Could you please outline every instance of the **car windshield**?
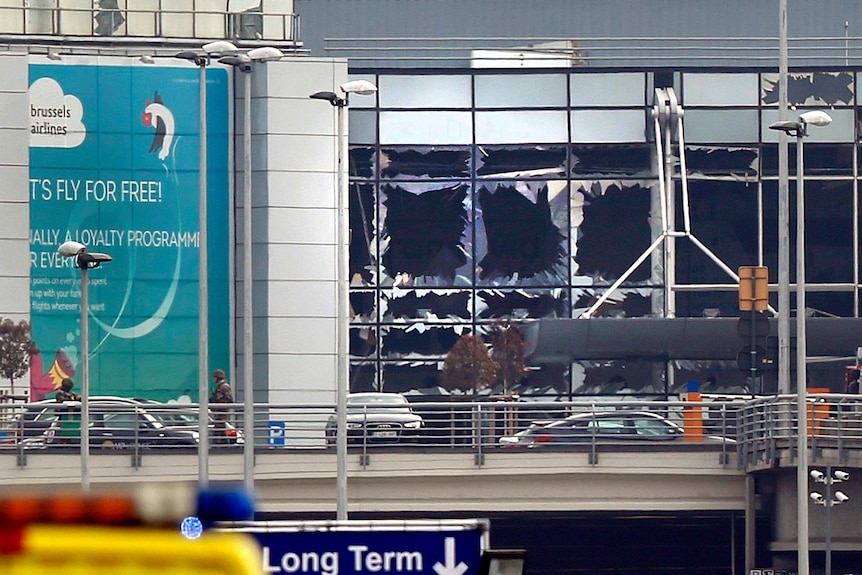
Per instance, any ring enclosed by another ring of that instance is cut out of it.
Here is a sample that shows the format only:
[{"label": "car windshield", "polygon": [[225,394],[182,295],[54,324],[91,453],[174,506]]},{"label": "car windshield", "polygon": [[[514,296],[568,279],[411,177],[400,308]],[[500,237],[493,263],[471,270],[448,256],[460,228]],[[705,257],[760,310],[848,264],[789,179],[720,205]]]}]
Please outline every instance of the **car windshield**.
[{"label": "car windshield", "polygon": [[362,396],[348,397],[347,404],[348,411],[358,413],[375,411],[388,413],[399,412],[409,412],[410,409],[405,398],[398,395],[376,395],[372,396]]}]

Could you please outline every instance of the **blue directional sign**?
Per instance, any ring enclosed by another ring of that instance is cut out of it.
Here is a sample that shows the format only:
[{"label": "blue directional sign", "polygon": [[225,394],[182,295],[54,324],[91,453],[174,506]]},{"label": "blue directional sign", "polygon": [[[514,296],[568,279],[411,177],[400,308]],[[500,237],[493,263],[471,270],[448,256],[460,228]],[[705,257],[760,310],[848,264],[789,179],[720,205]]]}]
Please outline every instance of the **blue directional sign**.
[{"label": "blue directional sign", "polygon": [[353,531],[310,531],[246,530],[261,543],[264,572],[269,574],[288,575],[374,575],[379,573],[389,575],[478,575],[482,549],[482,531],[478,528],[454,530],[383,530],[379,528]]}]

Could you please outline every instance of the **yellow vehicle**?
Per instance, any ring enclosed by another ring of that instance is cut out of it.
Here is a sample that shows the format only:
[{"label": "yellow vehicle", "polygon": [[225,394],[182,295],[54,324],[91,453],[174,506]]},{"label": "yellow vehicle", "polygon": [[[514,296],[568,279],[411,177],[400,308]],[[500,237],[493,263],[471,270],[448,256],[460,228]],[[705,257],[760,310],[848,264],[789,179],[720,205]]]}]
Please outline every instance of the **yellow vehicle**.
[{"label": "yellow vehicle", "polygon": [[[88,575],[150,575],[154,574],[189,575],[263,575],[260,546],[252,536],[244,533],[229,533],[202,529],[182,530],[175,518],[177,507],[168,505],[169,522],[163,517],[156,520],[155,524],[143,522],[134,498],[113,495],[105,496],[73,495],[65,494],[58,496],[38,496],[26,495],[0,499],[0,572],[4,575]],[[142,512],[151,513],[158,505],[149,504]]]}]

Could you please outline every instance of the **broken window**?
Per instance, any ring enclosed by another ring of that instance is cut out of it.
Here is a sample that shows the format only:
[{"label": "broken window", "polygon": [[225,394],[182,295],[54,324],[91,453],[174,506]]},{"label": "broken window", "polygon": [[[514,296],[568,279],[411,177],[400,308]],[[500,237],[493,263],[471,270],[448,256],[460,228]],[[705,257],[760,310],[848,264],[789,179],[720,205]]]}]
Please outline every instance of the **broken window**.
[{"label": "broken window", "polygon": [[376,255],[377,251],[375,229],[375,201],[373,185],[351,182],[349,189],[350,198],[349,205],[349,221],[350,237],[349,258],[350,278],[351,286],[373,285],[376,281]]},{"label": "broken window", "polygon": [[486,285],[563,285],[567,282],[566,245],[568,227],[566,187],[564,182],[558,181],[518,182],[483,183],[478,192],[476,239],[477,276],[480,283]]},{"label": "broken window", "polygon": [[571,147],[571,174],[580,177],[643,177],[653,173],[653,156],[652,147],[648,145],[628,144],[616,145],[595,146],[577,145]]},{"label": "broken window", "polygon": [[686,146],[686,165],[689,178],[696,178],[700,176],[726,176],[734,178],[756,178],[758,171],[758,161],[759,157],[757,148],[749,148],[714,146],[709,147],[695,146]]},{"label": "broken window", "polygon": [[[813,175],[836,175],[853,176],[853,144],[831,144],[811,143],[806,141],[804,145],[804,169],[806,177]],[[762,170],[764,175],[778,176],[778,145],[764,144],[762,148]],[[791,139],[788,144],[788,169],[791,179],[795,177],[797,155],[795,139]]]},{"label": "broken window", "polygon": [[470,187],[463,183],[442,184],[438,183],[423,184],[381,185],[381,204],[386,211],[382,215],[381,252],[382,273],[397,286],[436,286],[460,284],[467,285],[471,284],[469,251],[464,244],[469,212],[466,206]]},{"label": "broken window", "polygon": [[[853,74],[849,72],[814,72],[800,73],[788,73],[787,99],[789,105],[821,106],[842,105],[852,105],[854,101],[854,87]],[[775,73],[762,74],[761,81],[761,104],[766,105],[776,105],[779,101],[779,93],[780,75]]]},{"label": "broken window", "polygon": [[[591,277],[594,283],[612,282],[621,276],[651,244],[652,240],[649,221],[651,205],[651,190],[636,184],[627,185],[619,182],[606,181],[578,182],[574,190],[582,199],[582,219],[577,225],[574,259],[577,277]],[[642,265],[628,280],[629,285],[648,281],[650,277],[649,265]]]},{"label": "broken window", "polygon": [[429,325],[418,323],[406,327],[400,326],[389,326],[381,327],[382,340],[381,355],[386,358],[416,358],[441,357],[445,356],[461,335],[470,332],[461,326],[451,326]]},{"label": "broken window", "polygon": [[477,319],[513,318],[517,319],[551,317],[569,317],[568,306],[568,291],[563,289],[499,289],[480,290],[477,294],[477,304],[476,315]]},{"label": "broken window", "polygon": [[398,149],[389,148],[381,150],[380,155],[381,179],[418,179],[441,178],[454,178],[468,176],[470,172],[470,149],[420,148],[412,148]]},{"label": "broken window", "polygon": [[351,357],[367,357],[376,355],[378,342],[377,333],[377,328],[372,326],[352,326],[350,330],[349,345],[349,352]]},{"label": "broken window", "polygon": [[564,146],[477,146],[476,175],[481,178],[544,178],[565,174],[566,150]]},{"label": "broken window", "polygon": [[468,321],[472,318],[471,291],[461,291],[436,289],[434,290],[388,290],[381,292],[382,310],[381,320],[387,322],[422,321],[426,322],[443,321]]}]

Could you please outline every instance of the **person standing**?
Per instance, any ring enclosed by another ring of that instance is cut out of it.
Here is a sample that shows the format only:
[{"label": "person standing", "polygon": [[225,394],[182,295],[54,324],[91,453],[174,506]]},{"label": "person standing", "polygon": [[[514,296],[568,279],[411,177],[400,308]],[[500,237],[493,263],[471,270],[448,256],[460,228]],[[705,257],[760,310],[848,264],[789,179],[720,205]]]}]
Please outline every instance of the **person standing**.
[{"label": "person standing", "polygon": [[[226,376],[224,371],[220,369],[215,369],[212,375],[215,385],[213,392],[210,398],[210,403],[234,403],[231,386],[226,380]],[[215,443],[223,443],[227,441],[227,436],[226,431],[230,414],[227,408],[219,408],[213,407],[213,418],[215,422]]]},{"label": "person standing", "polygon": [[57,402],[74,401],[80,401],[80,396],[72,391],[75,382],[70,378],[67,377],[62,380],[60,388],[56,391],[55,398]]}]

